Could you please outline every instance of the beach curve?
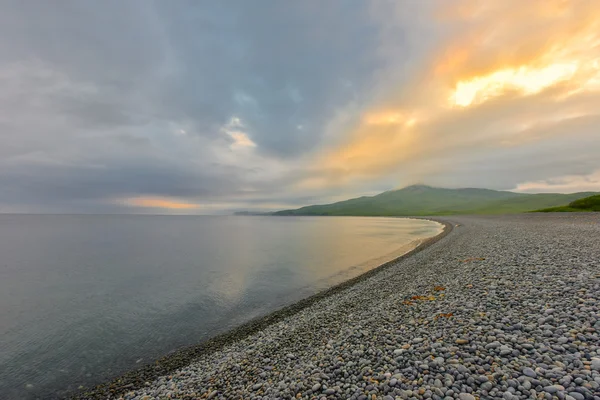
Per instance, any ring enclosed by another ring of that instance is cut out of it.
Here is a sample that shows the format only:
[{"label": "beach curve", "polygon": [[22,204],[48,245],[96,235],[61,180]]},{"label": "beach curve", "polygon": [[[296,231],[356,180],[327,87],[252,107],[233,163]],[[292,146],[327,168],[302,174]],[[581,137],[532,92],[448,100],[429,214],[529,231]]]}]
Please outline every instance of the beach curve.
[{"label": "beach curve", "polygon": [[599,399],[600,389],[600,311],[598,304],[600,293],[600,216],[589,214],[571,215],[538,215],[454,217],[446,221],[445,232],[402,258],[370,272],[291,313],[268,322],[240,338],[233,337],[213,351],[206,351],[188,365],[148,380],[138,387],[125,382],[109,391],[82,394],[83,398],[156,399],[160,398],[285,399],[298,398],[357,399],[452,399],[503,398],[509,400],[522,398]]},{"label": "beach curve", "polygon": [[151,363],[123,374],[114,379],[91,388],[84,389],[69,396],[72,400],[117,398],[122,394],[132,390],[146,386],[148,381],[169,373],[188,365],[198,358],[215,352],[227,345],[243,339],[304,309],[325,298],[333,295],[366,279],[439,241],[451,232],[453,228],[453,224],[437,218],[413,217],[406,217],[406,219],[420,219],[436,222],[441,225],[441,231],[435,236],[416,240],[394,251],[394,253],[402,252],[399,256],[389,259],[388,255],[383,255],[388,261],[375,265],[358,275],[291,304],[246,322],[233,329],[200,342],[196,345],[185,347],[162,357]]}]

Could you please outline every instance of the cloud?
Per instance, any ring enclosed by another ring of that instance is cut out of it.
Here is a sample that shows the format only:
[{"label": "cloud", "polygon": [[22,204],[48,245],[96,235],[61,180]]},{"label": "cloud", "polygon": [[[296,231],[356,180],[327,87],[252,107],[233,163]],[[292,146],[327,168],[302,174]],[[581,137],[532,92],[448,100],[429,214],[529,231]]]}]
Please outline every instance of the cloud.
[{"label": "cloud", "polygon": [[563,176],[531,182],[526,182],[518,184],[514,191],[541,193],[570,193],[590,191],[597,191],[600,184],[600,169],[590,174],[586,175],[571,175]]},{"label": "cloud", "polygon": [[117,200],[117,203],[121,203],[131,207],[154,208],[172,210],[188,210],[201,208],[199,204],[194,204],[179,200],[159,197],[135,197],[131,198],[128,198]]},{"label": "cloud", "polygon": [[[222,204],[231,204],[231,199],[261,197],[263,202],[273,204],[273,196],[291,197],[283,193],[291,178],[302,175],[303,164],[328,133],[332,115],[354,102],[372,80],[370,72],[376,64],[377,28],[362,1],[324,3],[308,1],[292,5],[275,5],[270,1],[249,3],[228,1],[208,4],[185,1],[177,3],[123,2],[109,0],[100,4],[71,2],[35,7],[18,1],[3,3],[0,15],[0,82],[4,90],[0,94],[0,182],[4,183],[1,201],[5,208],[41,211],[88,211],[109,209],[115,196],[187,197],[193,204],[219,198]],[[231,125],[235,117],[244,127]]]},{"label": "cloud", "polygon": [[531,68],[527,66],[521,66],[517,68],[511,68],[496,71],[486,76],[481,76],[458,82],[455,91],[452,93],[450,101],[458,106],[467,107],[476,103],[482,103],[494,97],[500,96],[512,91],[519,93],[521,95],[530,95],[538,93],[547,88],[551,87],[559,82],[564,82],[572,79],[578,68],[577,63],[553,64],[539,68]]},{"label": "cloud", "polygon": [[[325,171],[300,183],[300,187],[358,186],[374,179],[385,179],[397,186],[423,181],[455,186],[480,185],[505,189],[513,187],[522,179],[546,176],[557,168],[548,164],[548,160],[565,172],[578,170],[585,174],[599,166],[594,155],[600,148],[600,138],[595,127],[600,113],[593,104],[600,104],[600,28],[600,13],[588,2],[529,2],[522,4],[508,1],[500,3],[480,2],[456,2],[440,4],[437,19],[446,34],[412,84],[396,86],[387,81],[389,89],[373,108],[365,110],[361,119],[335,145],[323,150],[317,158],[317,170]],[[487,171],[487,183],[478,177],[482,169]],[[530,158],[514,160],[520,155]]]},{"label": "cloud", "polygon": [[419,182],[442,186],[481,186],[506,190],[562,177],[586,177],[598,170],[600,102],[600,13],[590,1],[427,1],[304,1],[291,4],[268,1],[161,2],[107,0],[100,3],[65,2],[33,5],[15,0],[0,5],[0,135],[0,211],[39,212],[222,212],[241,209],[283,208],[356,196]]},{"label": "cloud", "polygon": [[228,123],[221,128],[222,132],[229,136],[233,141],[231,147],[232,149],[247,148],[251,148],[256,147],[256,143],[253,142],[249,137],[247,133],[242,130],[246,128],[238,117],[232,117]]}]

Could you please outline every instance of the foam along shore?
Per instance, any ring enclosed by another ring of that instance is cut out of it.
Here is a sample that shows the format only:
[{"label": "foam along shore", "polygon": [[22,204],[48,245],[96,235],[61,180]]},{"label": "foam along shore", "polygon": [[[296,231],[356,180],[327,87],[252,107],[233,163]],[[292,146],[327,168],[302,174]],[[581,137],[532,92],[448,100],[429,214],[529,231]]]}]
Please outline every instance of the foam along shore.
[{"label": "foam along shore", "polygon": [[235,331],[184,355],[174,355],[145,370],[136,371],[91,392],[80,394],[80,398],[162,399],[167,398],[271,399],[314,398],[343,399],[457,399],[470,400],[480,398],[529,399],[600,399],[600,214],[534,214],[510,216],[450,217],[448,221],[454,228],[425,244],[408,255],[328,291]]}]

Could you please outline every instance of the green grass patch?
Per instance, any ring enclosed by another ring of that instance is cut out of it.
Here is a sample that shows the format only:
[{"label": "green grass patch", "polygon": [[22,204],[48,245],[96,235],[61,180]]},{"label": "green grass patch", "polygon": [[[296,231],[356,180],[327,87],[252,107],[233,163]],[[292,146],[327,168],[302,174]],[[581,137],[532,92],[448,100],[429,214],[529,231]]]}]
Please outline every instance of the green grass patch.
[{"label": "green grass patch", "polygon": [[537,210],[535,212],[600,212],[600,195],[595,195],[573,201],[566,206],[553,207]]}]

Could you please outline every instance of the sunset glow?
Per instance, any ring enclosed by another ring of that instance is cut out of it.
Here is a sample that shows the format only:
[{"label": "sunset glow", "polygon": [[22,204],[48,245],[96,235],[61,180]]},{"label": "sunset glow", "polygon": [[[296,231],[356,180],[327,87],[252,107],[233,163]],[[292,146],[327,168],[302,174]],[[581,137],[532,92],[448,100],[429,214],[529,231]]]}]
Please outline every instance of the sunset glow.
[{"label": "sunset glow", "polygon": [[171,210],[186,210],[197,209],[201,207],[197,204],[188,203],[165,198],[155,197],[137,197],[135,198],[129,198],[122,201],[126,205],[134,207],[149,208],[157,208]]},{"label": "sunset glow", "polygon": [[[559,138],[556,126],[586,121],[598,112],[589,108],[592,101],[600,101],[600,12],[585,2],[562,3],[533,1],[526,3],[457,2],[464,5],[444,3],[450,11],[442,20],[449,24],[476,20],[454,37],[450,36],[438,49],[439,56],[434,56],[435,63],[425,67],[421,78],[404,87],[390,88],[385,107],[368,109],[358,124],[344,135],[337,146],[323,150],[317,159],[319,168],[332,172],[310,180],[324,186],[367,180],[385,173],[398,177],[399,184],[427,179],[431,172],[450,171],[456,164],[456,157],[449,157],[445,166],[446,155],[457,154],[469,159],[480,149],[521,148],[542,143],[550,137]],[[539,18],[539,27],[531,34],[527,34],[533,18]],[[582,19],[576,23],[573,19],[576,14]],[[420,115],[418,123],[413,116]]]},{"label": "sunset glow", "polygon": [[400,125],[411,126],[416,123],[416,119],[413,117],[408,117],[404,115],[398,111],[391,111],[380,111],[372,112],[365,114],[363,121],[367,125]]},{"label": "sunset glow", "polygon": [[473,78],[467,81],[459,81],[456,85],[456,89],[451,98],[452,103],[462,107],[466,107],[475,103],[480,103],[492,98],[512,91],[522,95],[529,95],[537,93],[555,84],[572,78],[578,68],[576,63],[569,64],[557,64],[537,69],[533,69],[525,66],[514,69],[507,69],[498,71],[486,76],[478,77]]}]

